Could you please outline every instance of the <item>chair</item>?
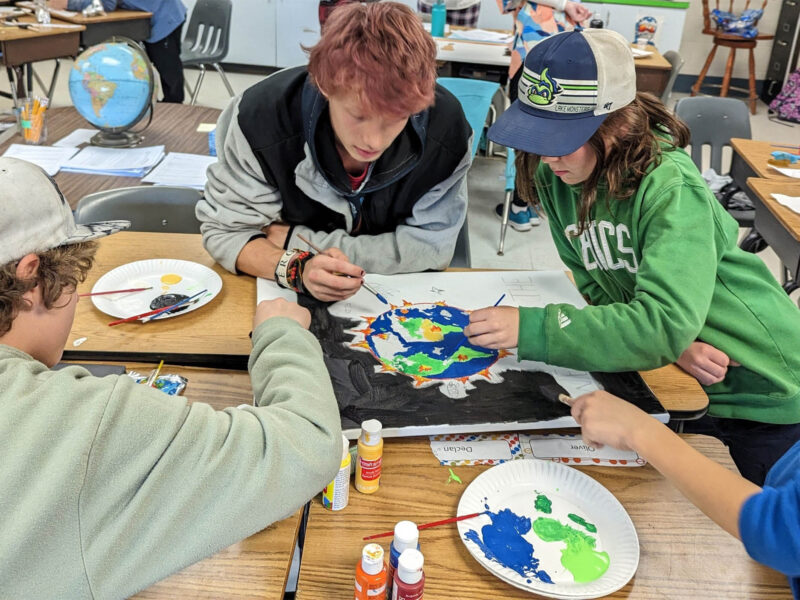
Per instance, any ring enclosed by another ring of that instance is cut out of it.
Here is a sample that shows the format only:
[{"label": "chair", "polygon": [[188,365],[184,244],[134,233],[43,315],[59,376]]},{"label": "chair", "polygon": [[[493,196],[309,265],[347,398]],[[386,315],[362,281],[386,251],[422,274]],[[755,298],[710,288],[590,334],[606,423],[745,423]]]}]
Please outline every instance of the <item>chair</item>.
[{"label": "chair", "polygon": [[[751,138],[750,118],[746,104],[740,100],[732,98],[702,97],[690,97],[680,99],[675,106],[675,114],[687,124],[690,130],[691,156],[699,170],[703,171],[702,156],[703,145],[709,145],[711,150],[710,165],[718,174],[722,174],[722,158],[723,148],[730,145],[730,138]],[[742,190],[734,184],[730,184],[721,191],[720,201],[741,227],[751,228],[751,232],[740,245],[745,250],[756,252],[764,247],[755,236],[761,237],[753,230],[755,209],[740,209],[729,206],[732,196]]]},{"label": "chair", "polygon": [[677,51],[671,50],[664,53],[663,57],[670,63],[672,67],[668,81],[661,96],[661,100],[664,105],[668,105],[676,79],[680,72],[685,61],[684,60]]},{"label": "chair", "polygon": [[192,12],[186,35],[182,44],[181,58],[184,68],[188,66],[197,66],[201,70],[193,89],[185,78],[185,86],[191,97],[190,105],[195,105],[205,74],[207,65],[213,66],[219,74],[230,96],[234,96],[233,90],[220,64],[228,54],[232,5],[231,0],[198,0]]},{"label": "chair", "polygon": [[[736,50],[746,48],[749,52],[749,83],[748,90],[749,94],[748,101],[751,113],[755,115],[756,109],[755,58],[753,53],[758,40],[765,40],[774,39],[773,35],[759,34],[753,38],[746,38],[722,31],[717,24],[712,25],[709,7],[709,0],[702,0],[704,27],[701,33],[713,36],[713,45],[705,63],[695,83],[691,89],[691,95],[695,96],[699,93],[704,79],[719,47],[731,48],[726,65],[720,92],[720,97],[726,97],[730,88],[730,81],[734,65]],[[730,0],[728,12],[733,12],[734,0]],[[746,0],[744,10],[749,9],[750,0]],[[766,6],[767,0],[764,0],[761,10]],[[719,0],[715,0],[717,9],[719,9]]]},{"label": "chair", "polygon": [[[473,130],[473,136],[471,152],[473,159],[477,152],[483,132],[488,120],[491,124],[494,118],[492,107],[492,99],[500,88],[498,83],[475,79],[442,77],[437,79],[438,83],[450,91],[459,100],[467,120]],[[450,266],[470,268],[471,262],[469,244],[468,223],[466,217],[459,234],[454,254]]]},{"label": "chair", "polygon": [[79,201],[75,211],[75,219],[77,223],[87,223],[97,221],[123,219],[131,220],[131,231],[178,233],[200,233],[200,223],[195,215],[195,205],[202,195],[199,191],[191,188],[167,186],[139,186],[135,187],[120,188],[98,192],[86,196]]},{"label": "chair", "polygon": [[513,200],[515,185],[516,174],[515,161],[515,153],[512,148],[508,148],[507,151],[505,171],[504,175],[505,179],[505,191],[501,223],[501,228],[499,245],[497,255],[504,256],[504,245],[508,222],[510,208]]}]

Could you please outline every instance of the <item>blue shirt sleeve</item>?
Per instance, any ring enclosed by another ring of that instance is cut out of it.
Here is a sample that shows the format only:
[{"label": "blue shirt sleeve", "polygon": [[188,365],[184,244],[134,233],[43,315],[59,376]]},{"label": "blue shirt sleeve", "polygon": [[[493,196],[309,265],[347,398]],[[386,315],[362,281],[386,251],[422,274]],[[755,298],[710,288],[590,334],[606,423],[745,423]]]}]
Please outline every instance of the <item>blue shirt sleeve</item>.
[{"label": "blue shirt sleeve", "polygon": [[797,589],[797,577],[800,577],[800,467],[800,443],[798,443],[773,467],[768,476],[763,490],[747,499],[742,508],[739,518],[739,529],[741,538],[748,553],[753,559],[785,574],[794,580],[791,585]]}]

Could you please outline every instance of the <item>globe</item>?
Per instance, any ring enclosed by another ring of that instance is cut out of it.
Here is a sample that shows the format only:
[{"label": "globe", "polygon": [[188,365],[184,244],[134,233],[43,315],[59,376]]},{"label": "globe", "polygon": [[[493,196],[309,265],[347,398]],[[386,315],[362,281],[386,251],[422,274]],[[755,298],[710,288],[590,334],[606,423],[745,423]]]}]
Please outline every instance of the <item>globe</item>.
[{"label": "globe", "polygon": [[138,44],[125,38],[115,37],[108,41],[88,48],[77,57],[69,76],[69,90],[73,104],[80,115],[102,131],[91,140],[93,144],[107,146],[131,146],[141,142],[142,136],[128,130],[137,124],[151,108],[154,85],[152,68],[146,55]]},{"label": "globe", "polygon": [[417,378],[434,379],[453,379],[471,376],[493,365],[499,358],[498,351],[475,346],[469,343],[463,332],[469,321],[469,314],[461,309],[443,304],[411,304],[389,310],[376,317],[369,325],[365,338],[370,350],[385,367]]}]

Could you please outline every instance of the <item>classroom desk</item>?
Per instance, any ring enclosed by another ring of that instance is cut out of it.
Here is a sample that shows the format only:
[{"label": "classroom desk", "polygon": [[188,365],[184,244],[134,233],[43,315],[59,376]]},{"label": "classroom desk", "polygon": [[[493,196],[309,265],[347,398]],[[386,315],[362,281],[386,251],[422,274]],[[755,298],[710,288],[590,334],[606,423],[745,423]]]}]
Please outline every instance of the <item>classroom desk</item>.
[{"label": "classroom desk", "polygon": [[[0,48],[2,64],[13,71],[17,77],[16,89],[17,97],[24,98],[31,88],[31,73],[29,65],[35,62],[74,56],[78,53],[81,32],[85,29],[85,26],[52,19],[52,24],[70,26],[69,28],[55,28],[39,27],[35,29],[24,29],[14,26],[5,26],[0,23]],[[35,23],[34,16],[19,17],[19,22]],[[28,65],[27,78],[23,74],[23,69]]]},{"label": "classroom desk", "polygon": [[[119,9],[100,15],[92,17],[85,17],[79,12],[50,9],[51,15],[65,21],[85,26],[85,30],[81,34],[81,46],[86,47],[100,43],[114,36],[123,36],[138,41],[146,40],[150,35],[150,20],[153,14],[149,12]],[[15,6],[34,9],[34,3],[29,1],[17,2]]]},{"label": "classroom desk", "polygon": [[[144,132],[144,145],[149,146],[164,144],[166,152],[179,152],[201,154],[208,154],[208,134],[196,132],[197,126],[201,123],[216,123],[220,110],[211,108],[170,103],[155,103],[153,122]],[[81,198],[88,194],[108,189],[140,185],[141,178],[107,176],[60,172],[54,178],[73,210]],[[92,126],[78,114],[74,107],[59,107],[47,111],[48,143],[52,144],[78,128],[91,128]],[[13,143],[23,143],[20,135],[16,134],[6,142],[0,145],[0,155]]]},{"label": "classroom desk", "polygon": [[[495,66],[508,66],[510,62],[510,56],[507,45],[503,44],[457,40],[445,37],[435,39],[437,46],[437,60],[442,61]],[[648,51],[653,52],[651,56],[635,59],[636,81],[638,91],[650,92],[658,96],[662,94],[665,88],[671,72],[672,66],[660,53],[655,47],[648,47]]]},{"label": "classroom desk", "polygon": [[751,177],[757,177],[790,182],[797,180],[782,174],[770,167],[767,162],[771,157],[773,151],[787,150],[785,148],[777,147],[770,142],[738,138],[731,138],[731,146],[733,151],[730,175],[738,186],[743,190],[747,190],[747,179]]},{"label": "classroom desk", "polygon": [[[178,572],[134,596],[135,599],[163,600],[189,598],[226,598],[243,597],[282,600],[303,513],[301,508],[291,516],[221,551]],[[192,368],[165,364],[161,373],[179,373],[189,380],[184,393],[188,400],[206,402],[218,410],[244,403],[252,405],[252,390],[247,372]],[[137,371],[146,375],[155,365],[126,362],[127,371]]]},{"label": "classroom desk", "polygon": [[755,212],[755,228],[778,256],[790,275],[782,284],[788,294],[800,287],[800,227],[800,215],[779,203],[771,197],[772,192],[800,198],[800,180],[788,178],[780,179],[755,178],[747,178],[747,184],[759,200]]},{"label": "classroom desk", "polygon": [[[647,599],[791,599],[787,578],[750,560],[740,543],[704,516],[651,466],[630,468],[586,467],[580,469],[604,485],[624,505],[638,532],[641,558],[635,578],[610,598]],[[448,468],[440,465],[432,453],[427,438],[390,439],[385,442],[380,490],[372,495],[360,494],[351,486],[349,505],[337,514],[323,509],[318,500],[311,501],[296,600],[316,600],[352,597],[354,571],[367,535],[392,530],[396,522],[405,518],[421,524],[456,515],[459,498],[468,484],[489,466],[453,467],[465,485],[448,484]],[[538,597],[513,587],[488,572],[473,558],[459,538],[455,523],[420,532],[420,546],[425,558],[425,597],[438,599],[481,600],[501,598],[525,600]],[[732,469],[732,460],[720,441],[706,436],[688,435],[683,438],[706,455]],[[391,537],[376,540],[388,551]]]},{"label": "classroom desk", "polygon": [[[148,324],[127,323],[110,328],[106,324],[114,319],[94,308],[88,297],[78,303],[75,321],[65,348],[65,358],[71,360],[138,360],[153,363],[161,359],[178,364],[223,368],[245,368],[250,349],[249,333],[251,329],[256,296],[255,279],[249,276],[235,276],[216,264],[203,248],[200,235],[123,232],[100,240],[96,262],[87,279],[78,289],[82,292],[88,292],[100,276],[119,265],[138,260],[162,257],[178,258],[197,262],[213,269],[222,276],[223,286],[219,296],[206,306],[178,318],[152,322]],[[674,365],[667,366],[640,374],[666,409],[675,416],[693,418],[704,413],[709,400],[696,380]],[[85,341],[75,348],[73,341],[85,337]]]}]

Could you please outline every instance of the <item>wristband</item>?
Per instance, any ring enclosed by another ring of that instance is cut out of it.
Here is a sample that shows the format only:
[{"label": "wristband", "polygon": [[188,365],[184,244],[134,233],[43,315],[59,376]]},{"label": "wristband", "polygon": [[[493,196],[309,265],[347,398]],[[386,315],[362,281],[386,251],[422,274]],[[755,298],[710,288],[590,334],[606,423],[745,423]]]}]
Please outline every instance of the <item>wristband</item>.
[{"label": "wristband", "polygon": [[305,265],[313,256],[309,251],[303,251],[295,255],[289,264],[287,278],[290,288],[299,293],[306,293],[302,281],[302,277]]},{"label": "wristband", "polygon": [[288,272],[289,266],[295,256],[301,252],[295,249],[291,249],[285,251],[279,260],[274,273],[276,283],[281,287],[287,289],[293,289],[288,279]]}]

